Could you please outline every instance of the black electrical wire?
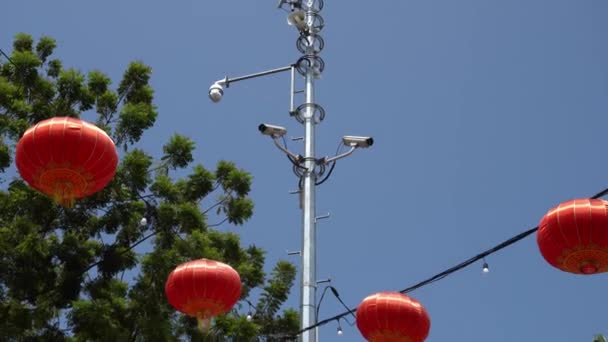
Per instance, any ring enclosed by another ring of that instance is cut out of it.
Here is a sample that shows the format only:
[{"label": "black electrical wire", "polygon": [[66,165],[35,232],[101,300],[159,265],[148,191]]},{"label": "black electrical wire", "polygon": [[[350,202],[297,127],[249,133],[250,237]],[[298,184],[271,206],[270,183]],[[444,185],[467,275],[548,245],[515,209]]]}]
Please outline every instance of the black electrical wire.
[{"label": "black electrical wire", "polygon": [[324,182],[328,180],[332,173],[336,164],[336,162],[334,161],[327,174],[323,179],[315,184],[316,185],[320,185],[324,183]]},{"label": "black electrical wire", "polygon": [[322,301],[327,291],[330,287],[331,286],[326,286],[322,292],[322,294],[317,305],[316,310],[316,316],[315,316],[318,321],[319,312]]},{"label": "black electrical wire", "polygon": [[[321,180],[314,185],[320,185],[324,183],[324,182],[328,180],[332,173],[336,164],[336,161],[334,161],[328,172],[328,174]],[[342,145],[342,144],[340,141],[336,150],[335,155],[337,156],[339,152]]]},{"label": "black electrical wire", "polygon": [[[340,296],[336,288],[330,285],[328,285],[323,289],[322,294],[318,302],[316,309],[316,319],[318,320],[319,313],[321,304],[324,297],[328,289],[331,290],[331,291],[334,296],[341,304],[344,308],[350,312],[351,310],[344,302],[340,297]],[[345,318],[341,318],[343,319],[351,326],[353,326],[355,322],[351,322],[347,319]],[[353,318],[357,319],[356,318],[353,313]]]},{"label": "black electrical wire", "polygon": [[[4,56],[17,70],[17,64],[15,64],[11,58],[1,49],[0,50],[0,54]],[[22,91],[21,90],[21,84],[19,84],[18,88],[18,92]],[[24,76],[20,77],[23,78],[23,77]]]},{"label": "black electrical wire", "polygon": [[287,155],[286,156],[290,161],[293,165],[292,166],[293,172],[296,176],[301,177],[303,173],[303,169],[304,171],[306,168],[302,166],[294,159],[291,156]]},{"label": "black electrical wire", "polygon": [[[292,172],[293,172],[295,176],[299,178],[298,187],[299,190],[301,191],[303,187],[302,180],[303,182],[303,172],[307,169],[301,165],[300,162],[287,153],[286,155],[287,159],[292,163]],[[287,149],[287,145],[286,140],[284,136],[282,136],[283,144],[285,149]]]},{"label": "black electrical wire", "polygon": [[[508,239],[501,243],[468,259],[433,276],[414,285],[404,289],[398,292],[405,294],[440,280],[451,274],[461,270],[481,259],[499,251],[527,237],[537,231],[539,227],[537,226]],[[353,314],[356,310],[356,308],[345,311],[342,313],[317,322],[317,323],[303,329],[297,332],[296,336],[302,333],[321,326],[333,321],[337,321],[350,314]],[[607,188],[589,198],[593,199],[597,199],[608,194],[608,188]]]},{"label": "black electrical wire", "polygon": [[[307,169],[305,167],[301,166],[299,162],[292,157],[291,155],[287,154],[286,155],[287,157],[294,166],[294,167],[303,169]],[[284,136],[282,136],[283,146],[286,150],[288,149],[287,146],[286,140]]]},{"label": "black electrical wire", "polygon": [[356,322],[356,317],[352,312],[354,311],[348,307],[341,298],[337,290],[332,286],[330,286],[330,289],[333,294],[347,311],[350,312],[355,320],[351,323],[349,320],[344,317],[342,318],[351,326],[353,326]]},{"label": "black electrical wire", "polygon": [[0,54],[1,54],[12,64],[14,65],[12,66],[16,66],[16,65],[8,55],[1,49],[0,50]]}]

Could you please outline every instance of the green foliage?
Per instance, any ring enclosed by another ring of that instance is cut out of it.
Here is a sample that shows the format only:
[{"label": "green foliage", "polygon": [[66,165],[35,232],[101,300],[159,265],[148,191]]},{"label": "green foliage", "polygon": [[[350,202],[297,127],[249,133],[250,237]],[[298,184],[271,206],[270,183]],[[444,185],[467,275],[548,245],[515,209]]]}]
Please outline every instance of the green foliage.
[{"label": "green foliage", "polygon": [[10,166],[11,162],[11,154],[10,147],[2,141],[0,139],[0,172],[4,172],[6,168]]},{"label": "green foliage", "polygon": [[163,159],[166,160],[169,166],[174,169],[186,167],[190,163],[193,161],[192,153],[194,149],[194,142],[187,138],[176,134],[171,137],[169,141],[163,148],[164,155]]},{"label": "green foliage", "polygon": [[55,78],[59,75],[62,69],[62,61],[56,59],[54,60],[49,61],[47,71],[47,76]]},{"label": "green foliage", "polygon": [[126,103],[123,107],[120,113],[117,130],[117,135],[116,139],[118,144],[122,144],[126,149],[127,141],[131,144],[139,141],[145,129],[150,128],[153,124],[156,118],[157,114],[153,105],[146,103]]},{"label": "green foliage", "polygon": [[[57,42],[50,37],[41,37],[37,42],[29,35],[21,33],[15,36],[11,61],[0,64],[0,177],[13,164],[16,143],[27,128],[41,120],[55,116],[79,117],[86,111],[124,150],[115,177],[103,190],[87,198],[78,200],[73,208],[63,208],[18,179],[0,179],[5,186],[0,192],[0,334],[0,340],[93,341],[175,341],[185,339],[195,341],[256,341],[260,336],[269,341],[283,341],[298,328],[298,316],[294,310],[280,311],[288,296],[296,275],[295,267],[287,262],[278,262],[268,280],[264,271],[265,256],[263,250],[255,246],[242,246],[238,235],[218,230],[224,222],[242,226],[253,215],[253,202],[248,196],[251,189],[252,175],[229,162],[220,160],[214,169],[198,164],[189,169],[195,147],[193,140],[176,134],[165,144],[158,160],[146,151],[133,147],[157,119],[153,88],[149,86],[152,69],[141,62],[131,62],[115,90],[110,77],[98,70],[84,72],[74,68],[65,68],[60,60],[52,57]],[[197,329],[195,319],[179,314],[165,301],[164,286],[168,274],[180,263],[202,257],[223,261],[233,266],[240,274],[243,286],[242,299],[246,299],[254,289],[261,293],[253,321],[246,320],[247,308],[240,304],[229,313],[218,318],[209,334],[204,335]]]},{"label": "green foliage", "polygon": [[594,338],[594,342],[607,342],[607,340],[605,336],[603,335],[596,335]]},{"label": "green foliage", "polygon": [[193,170],[193,174],[189,175],[187,180],[181,186],[186,200],[191,201],[198,201],[205,197],[215,190],[214,186],[214,182],[217,178],[215,174],[207,170],[201,165],[196,165]]},{"label": "green foliage", "polygon": [[286,333],[293,334],[298,330],[299,324],[298,320],[299,318],[298,314],[292,310],[286,310],[281,316],[276,316],[280,308],[287,298],[297,272],[295,267],[291,264],[281,260],[274,268],[272,272],[272,277],[264,287],[256,308],[256,312],[255,321],[260,323],[262,327],[261,335],[274,336],[279,336]]},{"label": "green foliage", "polygon": [[13,45],[13,49],[17,52],[25,52],[27,51],[31,52],[33,47],[33,42],[34,42],[33,38],[29,35],[25,33],[19,33],[15,35]]},{"label": "green foliage", "polygon": [[[78,116],[78,112],[91,109],[94,101],[90,91],[84,84],[85,78],[83,74],[79,71],[74,69],[70,69],[66,70],[62,70],[57,81],[58,100],[56,106],[56,110],[63,113],[67,116]],[[78,110],[74,107],[78,104]]]},{"label": "green foliage", "polygon": [[[153,90],[148,84],[152,72],[151,68],[140,62],[132,62],[124,74],[117,91],[119,99],[123,99],[126,101],[120,112],[117,125],[115,138],[118,144],[122,144],[126,148],[128,143],[132,144],[139,141],[145,129],[152,127],[157,117],[157,112],[155,107],[152,103],[153,95]],[[106,124],[112,122],[111,117],[106,119]]]},{"label": "green foliage", "polygon": [[119,168],[120,168],[118,175],[122,186],[127,188],[133,192],[143,192],[150,181],[150,177],[148,170],[152,164],[152,157],[148,156],[145,152],[139,149],[135,149],[124,156]]},{"label": "green foliage", "polygon": [[265,336],[267,341],[290,341],[299,328],[299,314],[294,310],[288,309],[279,314],[280,307],[286,300],[288,296],[297,272],[295,266],[285,261],[279,261],[272,271],[272,276],[263,288],[262,294],[253,314],[251,322],[243,321],[243,317],[226,316],[222,317],[216,321],[216,330],[221,331],[221,335],[232,337],[237,341],[257,341],[256,339],[252,339],[248,336]]},{"label": "green foliage", "polygon": [[56,41],[52,38],[43,36],[39,40],[39,41],[36,46],[36,50],[38,58],[44,63],[48,57],[52,54],[56,46]]},{"label": "green foliage", "polygon": [[88,79],[88,87],[93,95],[97,97],[101,96],[108,91],[108,88],[111,83],[110,78],[101,72],[96,70],[89,72],[87,79]]}]

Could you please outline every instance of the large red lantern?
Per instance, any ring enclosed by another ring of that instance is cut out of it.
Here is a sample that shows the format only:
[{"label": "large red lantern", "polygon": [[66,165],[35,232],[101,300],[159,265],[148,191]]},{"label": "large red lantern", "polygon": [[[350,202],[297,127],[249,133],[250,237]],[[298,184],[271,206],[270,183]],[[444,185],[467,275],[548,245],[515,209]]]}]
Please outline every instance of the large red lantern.
[{"label": "large red lantern", "polygon": [[17,144],[16,155],[16,165],[23,179],[35,189],[52,197],[58,202],[66,206],[72,206],[74,199],[85,197],[103,189],[115,174],[118,161],[118,156],[114,143],[104,131],[93,125],[78,119],[67,117],[56,117],[39,122],[27,130]]},{"label": "large red lantern", "polygon": [[241,294],[241,283],[239,274],[230,266],[220,262],[206,259],[199,259],[179,265],[169,276],[165,286],[165,291],[169,304],[179,311],[189,316],[196,317],[199,321],[200,326],[203,330],[209,327],[209,323],[211,318],[228,312],[236,303],[239,299]]},{"label": "large red lantern", "polygon": [[374,342],[422,342],[427,338],[430,328],[430,319],[428,314],[422,305],[417,301],[407,296],[397,292],[380,292],[364,299],[357,309],[356,314],[356,320],[357,326],[361,333],[367,341]]},{"label": "large red lantern", "polygon": [[608,271],[608,202],[600,199],[576,199],[562,203],[548,212],[541,220],[537,236],[537,241],[541,253],[548,263],[557,268],[564,271],[577,274],[594,274]]}]

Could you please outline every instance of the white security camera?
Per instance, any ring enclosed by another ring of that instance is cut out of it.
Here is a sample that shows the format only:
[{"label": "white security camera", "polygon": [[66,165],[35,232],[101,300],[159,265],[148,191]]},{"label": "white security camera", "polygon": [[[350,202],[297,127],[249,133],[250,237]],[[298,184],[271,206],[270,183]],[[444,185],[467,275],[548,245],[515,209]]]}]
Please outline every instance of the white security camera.
[{"label": "white security camera", "polygon": [[374,141],[372,137],[354,136],[344,136],[342,139],[344,145],[348,146],[361,148],[365,148],[369,147],[373,145]]},{"label": "white security camera", "polygon": [[209,88],[209,97],[212,101],[216,103],[220,101],[223,95],[223,88],[226,83],[226,79],[221,80],[217,81]]},{"label": "white security camera", "polygon": [[261,133],[272,137],[275,138],[284,136],[287,132],[287,129],[283,127],[274,125],[266,124],[260,124],[258,128]]},{"label": "white security camera", "polygon": [[307,28],[307,24],[305,18],[305,12],[301,10],[299,10],[291,13],[288,17],[287,22],[289,26],[295,26],[299,31],[303,31]]}]

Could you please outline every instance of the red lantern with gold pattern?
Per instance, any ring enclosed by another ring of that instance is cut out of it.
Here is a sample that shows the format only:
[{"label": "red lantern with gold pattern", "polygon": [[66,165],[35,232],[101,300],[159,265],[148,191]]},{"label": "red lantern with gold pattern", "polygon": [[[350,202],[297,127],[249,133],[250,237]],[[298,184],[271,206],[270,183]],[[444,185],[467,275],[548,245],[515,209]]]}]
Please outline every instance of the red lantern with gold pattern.
[{"label": "red lantern with gold pattern", "polygon": [[78,119],[67,117],[56,117],[39,122],[27,130],[17,144],[16,153],[16,165],[22,178],[34,188],[39,191],[53,197],[56,201],[66,206],[72,206],[75,199],[85,197],[103,189],[115,174],[118,161],[118,156],[115,145],[111,139],[104,131],[93,125]]},{"label": "red lantern with gold pattern", "polygon": [[356,320],[357,326],[363,336],[367,341],[374,342],[422,342],[427,338],[430,328],[430,318],[424,307],[417,301],[407,296],[397,292],[380,292],[364,299],[357,309],[356,314]]},{"label": "red lantern with gold pattern", "polygon": [[208,329],[211,318],[228,312],[239,300],[241,293],[241,282],[239,274],[229,265],[216,261],[205,259],[199,259],[179,265],[169,276],[165,286],[165,291],[169,304],[179,311],[189,316],[196,317],[202,330]]},{"label": "red lantern with gold pattern", "polygon": [[537,241],[541,253],[548,263],[557,268],[564,271],[577,274],[594,274],[608,271],[608,202],[600,199],[574,199],[560,204],[551,210],[542,218],[537,235]]}]

